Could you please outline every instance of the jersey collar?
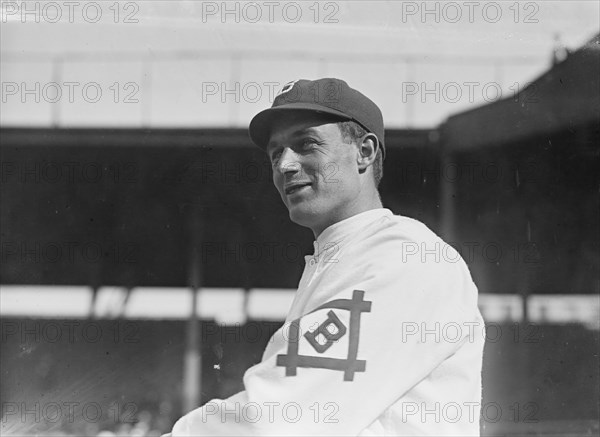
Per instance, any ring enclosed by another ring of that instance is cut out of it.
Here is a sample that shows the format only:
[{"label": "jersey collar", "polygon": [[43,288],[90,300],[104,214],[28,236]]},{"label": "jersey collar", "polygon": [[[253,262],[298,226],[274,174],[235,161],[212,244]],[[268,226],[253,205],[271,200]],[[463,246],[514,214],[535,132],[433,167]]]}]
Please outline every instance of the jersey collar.
[{"label": "jersey collar", "polygon": [[314,255],[319,256],[325,250],[330,249],[332,244],[339,244],[348,236],[354,234],[372,222],[380,218],[393,215],[392,211],[386,208],[376,208],[355,215],[331,225],[324,230],[313,243],[314,249]]}]

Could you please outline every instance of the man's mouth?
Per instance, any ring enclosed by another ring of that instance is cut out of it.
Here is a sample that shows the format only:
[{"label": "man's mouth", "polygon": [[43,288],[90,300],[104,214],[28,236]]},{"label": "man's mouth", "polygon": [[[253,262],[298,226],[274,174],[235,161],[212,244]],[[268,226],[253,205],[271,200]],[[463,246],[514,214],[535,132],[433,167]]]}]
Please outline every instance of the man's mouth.
[{"label": "man's mouth", "polygon": [[284,190],[286,195],[290,195],[295,193],[304,188],[311,185],[311,184],[307,182],[305,183],[301,183],[291,184],[287,186],[286,186]]}]

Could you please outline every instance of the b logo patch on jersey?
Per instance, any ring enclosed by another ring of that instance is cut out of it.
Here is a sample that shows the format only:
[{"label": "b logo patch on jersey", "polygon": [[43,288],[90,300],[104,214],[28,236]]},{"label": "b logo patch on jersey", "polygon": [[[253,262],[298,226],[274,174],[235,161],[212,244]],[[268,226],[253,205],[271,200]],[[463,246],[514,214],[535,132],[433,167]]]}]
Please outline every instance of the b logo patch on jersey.
[{"label": "b logo patch on jersey", "polygon": [[[331,309],[322,318],[316,327],[300,336],[301,319],[291,321],[287,354],[277,354],[276,366],[286,367],[286,376],[296,376],[298,367],[330,369],[344,372],[344,381],[353,381],[355,372],[364,372],[366,368],[366,360],[357,359],[360,330],[360,323],[361,313],[370,311],[372,302],[364,300],[364,291],[354,289],[352,299],[337,299],[324,304],[308,314],[314,314],[324,309]],[[344,358],[323,355],[342,339],[346,340],[347,347]],[[339,318],[344,311],[348,311],[348,326]],[[303,349],[313,351],[315,355],[300,354],[301,341]]]},{"label": "b logo patch on jersey", "polygon": [[333,344],[336,341],[345,335],[346,331],[346,327],[340,320],[333,311],[329,311],[327,319],[317,327],[314,331],[305,333],[304,336],[317,352],[322,353],[326,352]]}]

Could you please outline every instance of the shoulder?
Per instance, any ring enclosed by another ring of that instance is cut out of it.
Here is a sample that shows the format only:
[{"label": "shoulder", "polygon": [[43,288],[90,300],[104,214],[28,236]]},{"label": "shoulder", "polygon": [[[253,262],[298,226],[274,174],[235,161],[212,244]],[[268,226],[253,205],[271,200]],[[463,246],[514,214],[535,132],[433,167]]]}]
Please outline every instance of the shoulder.
[{"label": "shoulder", "polygon": [[398,215],[390,214],[379,219],[364,230],[355,240],[354,254],[368,264],[370,272],[387,283],[404,284],[412,284],[411,287],[432,293],[439,297],[445,294],[454,298],[461,296],[463,301],[476,302],[477,289],[472,280],[468,267],[458,252],[423,223],[415,219]]},{"label": "shoulder", "polygon": [[387,217],[386,230],[393,233],[395,236],[412,241],[425,241],[429,240],[440,239],[433,231],[420,221],[406,216],[392,214]]},{"label": "shoulder", "polygon": [[434,232],[423,223],[418,220],[408,217],[399,215],[395,215],[390,213],[376,221],[364,230],[356,239],[358,244],[370,246],[375,249],[380,248],[384,248],[388,250],[405,252],[407,255],[413,253],[421,255],[425,255],[427,251],[432,251],[436,249],[441,253],[446,251],[451,258],[454,254],[458,255],[452,246],[444,241]]}]

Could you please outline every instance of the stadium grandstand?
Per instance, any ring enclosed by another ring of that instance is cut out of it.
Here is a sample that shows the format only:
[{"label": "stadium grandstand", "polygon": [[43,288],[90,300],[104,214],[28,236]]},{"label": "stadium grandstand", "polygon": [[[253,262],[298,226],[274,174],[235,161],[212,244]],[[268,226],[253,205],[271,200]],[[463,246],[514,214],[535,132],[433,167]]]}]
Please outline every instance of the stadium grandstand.
[{"label": "stadium grandstand", "polygon": [[[163,49],[158,53],[42,50],[25,54],[2,45],[3,115],[0,133],[2,253],[0,292],[1,339],[0,372],[1,435],[160,436],[187,410],[243,389],[242,374],[260,359],[265,346],[285,318],[307,255],[312,252],[312,233],[291,223],[271,180],[271,167],[262,151],[252,145],[245,126],[253,113],[269,104],[268,90],[276,90],[300,69],[307,77],[334,75],[357,65],[350,52],[282,51]],[[384,79],[347,75],[379,94],[387,125],[385,173],[380,189],[384,205],[395,213],[418,218],[456,248],[468,264],[480,291],[479,306],[486,322],[482,435],[587,435],[598,432],[600,302],[598,200],[600,178],[600,34],[574,49],[542,57],[476,55],[463,57],[435,55],[426,60],[418,54],[365,53],[366,59],[388,71]],[[473,100],[430,102],[419,84],[436,82],[436,68],[459,78],[464,64],[476,71],[479,83],[500,84],[497,99],[479,95]],[[40,83],[93,82],[98,70],[104,74],[95,83],[119,103],[51,101]],[[282,61],[279,80],[266,87],[260,72]],[[29,79],[41,97],[40,102],[19,87]],[[379,89],[381,80],[389,83],[387,91]],[[227,71],[227,87],[223,90],[223,71]],[[140,100],[126,105],[125,96]]]}]

